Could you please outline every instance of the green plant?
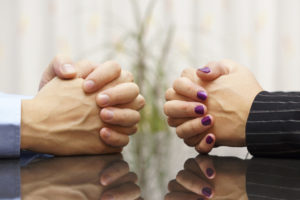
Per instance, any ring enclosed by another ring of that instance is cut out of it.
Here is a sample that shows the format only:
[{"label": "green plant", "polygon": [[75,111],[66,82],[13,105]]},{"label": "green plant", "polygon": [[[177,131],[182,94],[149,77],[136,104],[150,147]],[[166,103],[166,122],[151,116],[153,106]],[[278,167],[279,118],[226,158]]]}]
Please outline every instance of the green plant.
[{"label": "green plant", "polygon": [[[144,197],[151,196],[151,190],[149,180],[154,181],[155,190],[160,189],[164,190],[166,188],[167,180],[165,180],[165,173],[168,167],[165,159],[168,155],[170,136],[170,131],[163,113],[164,94],[167,87],[166,82],[167,75],[166,70],[169,52],[173,42],[174,30],[173,24],[167,24],[167,28],[161,29],[157,32],[150,35],[151,27],[151,20],[157,0],[149,1],[144,12],[141,11],[139,1],[135,0],[131,0],[130,2],[135,23],[135,27],[133,30],[122,27],[123,31],[122,35],[116,42],[99,45],[84,54],[87,54],[99,50],[108,52],[104,59],[111,59],[118,56],[123,56],[128,60],[135,77],[135,81],[139,86],[142,94],[145,98],[147,102],[145,107],[141,112],[141,120],[139,124],[139,131],[131,139],[131,143],[127,153],[131,166],[139,177],[139,185],[141,186]],[[150,177],[153,171],[160,176],[155,175],[156,180],[153,180],[154,177]],[[166,191],[161,191],[162,194]]]}]

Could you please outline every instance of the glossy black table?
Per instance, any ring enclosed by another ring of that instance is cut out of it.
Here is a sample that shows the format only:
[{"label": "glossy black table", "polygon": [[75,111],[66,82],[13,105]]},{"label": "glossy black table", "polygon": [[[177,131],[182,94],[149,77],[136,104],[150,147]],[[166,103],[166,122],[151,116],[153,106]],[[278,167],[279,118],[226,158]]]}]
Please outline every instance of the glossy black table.
[{"label": "glossy black table", "polygon": [[[20,159],[12,159],[0,160],[0,199],[24,199],[28,200],[43,199],[51,199],[55,200],[66,199],[122,199],[126,200],[141,199],[155,199],[148,196],[143,198],[143,192],[144,188],[140,187],[138,176],[135,172],[130,171],[131,166],[126,161],[121,154],[92,156],[60,157],[53,157],[49,155],[35,154],[27,152],[22,154]],[[300,160],[284,159],[253,158],[249,160],[244,160],[234,157],[224,157],[199,155],[192,158],[188,158],[177,164],[183,167],[174,177],[165,183],[164,193],[160,195],[162,199],[171,200],[193,200],[208,199],[205,195],[212,199],[236,200],[241,199],[269,200],[280,199],[291,199],[295,200],[300,199]],[[153,175],[160,176],[158,173]]]}]

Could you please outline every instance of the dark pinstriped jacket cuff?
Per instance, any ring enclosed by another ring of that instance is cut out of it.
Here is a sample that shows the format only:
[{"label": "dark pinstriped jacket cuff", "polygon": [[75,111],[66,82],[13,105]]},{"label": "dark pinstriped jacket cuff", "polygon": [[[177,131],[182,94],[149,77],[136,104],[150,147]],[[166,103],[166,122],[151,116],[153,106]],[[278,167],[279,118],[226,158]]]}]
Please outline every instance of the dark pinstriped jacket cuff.
[{"label": "dark pinstriped jacket cuff", "polygon": [[248,118],[246,128],[246,142],[249,152],[254,156],[281,157],[300,157],[300,92],[269,92],[263,91],[256,96],[252,105]]},{"label": "dark pinstriped jacket cuff", "polygon": [[290,199],[294,199],[300,196],[300,183],[297,178],[299,177],[300,167],[300,161],[295,159],[272,159],[252,158],[248,163],[246,177],[246,185],[247,195],[249,200],[268,200],[283,199],[287,200]]}]

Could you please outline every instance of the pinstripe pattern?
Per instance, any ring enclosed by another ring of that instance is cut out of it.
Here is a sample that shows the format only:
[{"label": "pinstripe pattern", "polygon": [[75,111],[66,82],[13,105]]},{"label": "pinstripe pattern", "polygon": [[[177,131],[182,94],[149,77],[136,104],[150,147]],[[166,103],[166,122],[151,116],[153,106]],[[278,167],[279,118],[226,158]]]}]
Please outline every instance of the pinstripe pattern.
[{"label": "pinstripe pattern", "polygon": [[263,91],[257,95],[252,105],[248,119],[246,129],[246,141],[249,152],[254,156],[295,157],[300,157],[300,92],[269,92]]},{"label": "pinstripe pattern", "polygon": [[296,159],[291,160],[285,159],[269,159],[255,158],[250,160],[247,167],[246,183],[248,199],[251,200],[291,200],[300,199],[300,161]]}]

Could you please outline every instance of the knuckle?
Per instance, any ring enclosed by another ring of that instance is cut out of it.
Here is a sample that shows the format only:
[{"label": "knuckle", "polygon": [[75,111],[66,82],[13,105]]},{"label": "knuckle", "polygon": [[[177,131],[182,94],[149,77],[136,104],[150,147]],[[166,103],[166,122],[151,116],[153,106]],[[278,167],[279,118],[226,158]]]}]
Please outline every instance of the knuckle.
[{"label": "knuckle", "polygon": [[191,74],[194,69],[192,68],[187,68],[183,69],[183,71],[181,73],[181,77],[185,77],[186,75]]},{"label": "knuckle", "polygon": [[174,127],[174,123],[175,124],[172,118],[168,117],[167,120],[168,125],[172,127]]},{"label": "knuckle", "polygon": [[165,115],[169,115],[169,102],[166,102],[163,107]]},{"label": "knuckle", "polygon": [[123,145],[121,146],[125,146],[129,144],[129,137],[127,135],[124,139]]},{"label": "knuckle", "polygon": [[172,88],[168,88],[165,93],[165,100],[168,101],[172,99],[173,93],[173,89]]},{"label": "knuckle", "polygon": [[134,81],[134,77],[132,73],[128,71],[126,71],[127,77],[130,82],[133,82]]},{"label": "knuckle", "polygon": [[190,107],[188,103],[184,103],[181,105],[181,109],[183,113],[189,113]]},{"label": "knuckle", "polygon": [[190,129],[191,133],[198,133],[199,131],[199,125],[200,123],[193,121],[192,122],[190,125]]},{"label": "knuckle", "polygon": [[106,64],[113,68],[115,70],[121,72],[121,67],[119,63],[113,60],[110,60],[106,62]]},{"label": "knuckle", "polygon": [[191,85],[189,84],[185,86],[185,91],[188,93],[192,93],[194,91],[194,87]]},{"label": "knuckle", "polygon": [[181,85],[182,81],[182,78],[177,78],[173,83],[173,88],[176,90],[177,87]]},{"label": "knuckle", "polygon": [[181,72],[181,76],[183,76],[188,73],[188,68],[186,68]]},{"label": "knuckle", "polygon": [[136,112],[136,116],[135,123],[138,123],[140,121],[141,117],[140,113],[136,111],[134,112]]},{"label": "knuckle", "polygon": [[184,139],[184,143],[189,146],[191,147],[194,146],[193,142],[188,139]]},{"label": "knuckle", "polygon": [[145,98],[141,95],[139,95],[138,98],[138,104],[140,109],[144,107],[146,103]]},{"label": "knuckle", "polygon": [[176,128],[176,133],[179,138],[183,138],[183,131],[181,126],[177,127]]},{"label": "knuckle", "polygon": [[137,132],[138,130],[138,125],[134,125],[132,128],[131,134],[133,134]]},{"label": "knuckle", "polygon": [[137,84],[135,83],[130,83],[130,87],[131,86],[133,92],[137,95],[139,94],[140,90]]}]

